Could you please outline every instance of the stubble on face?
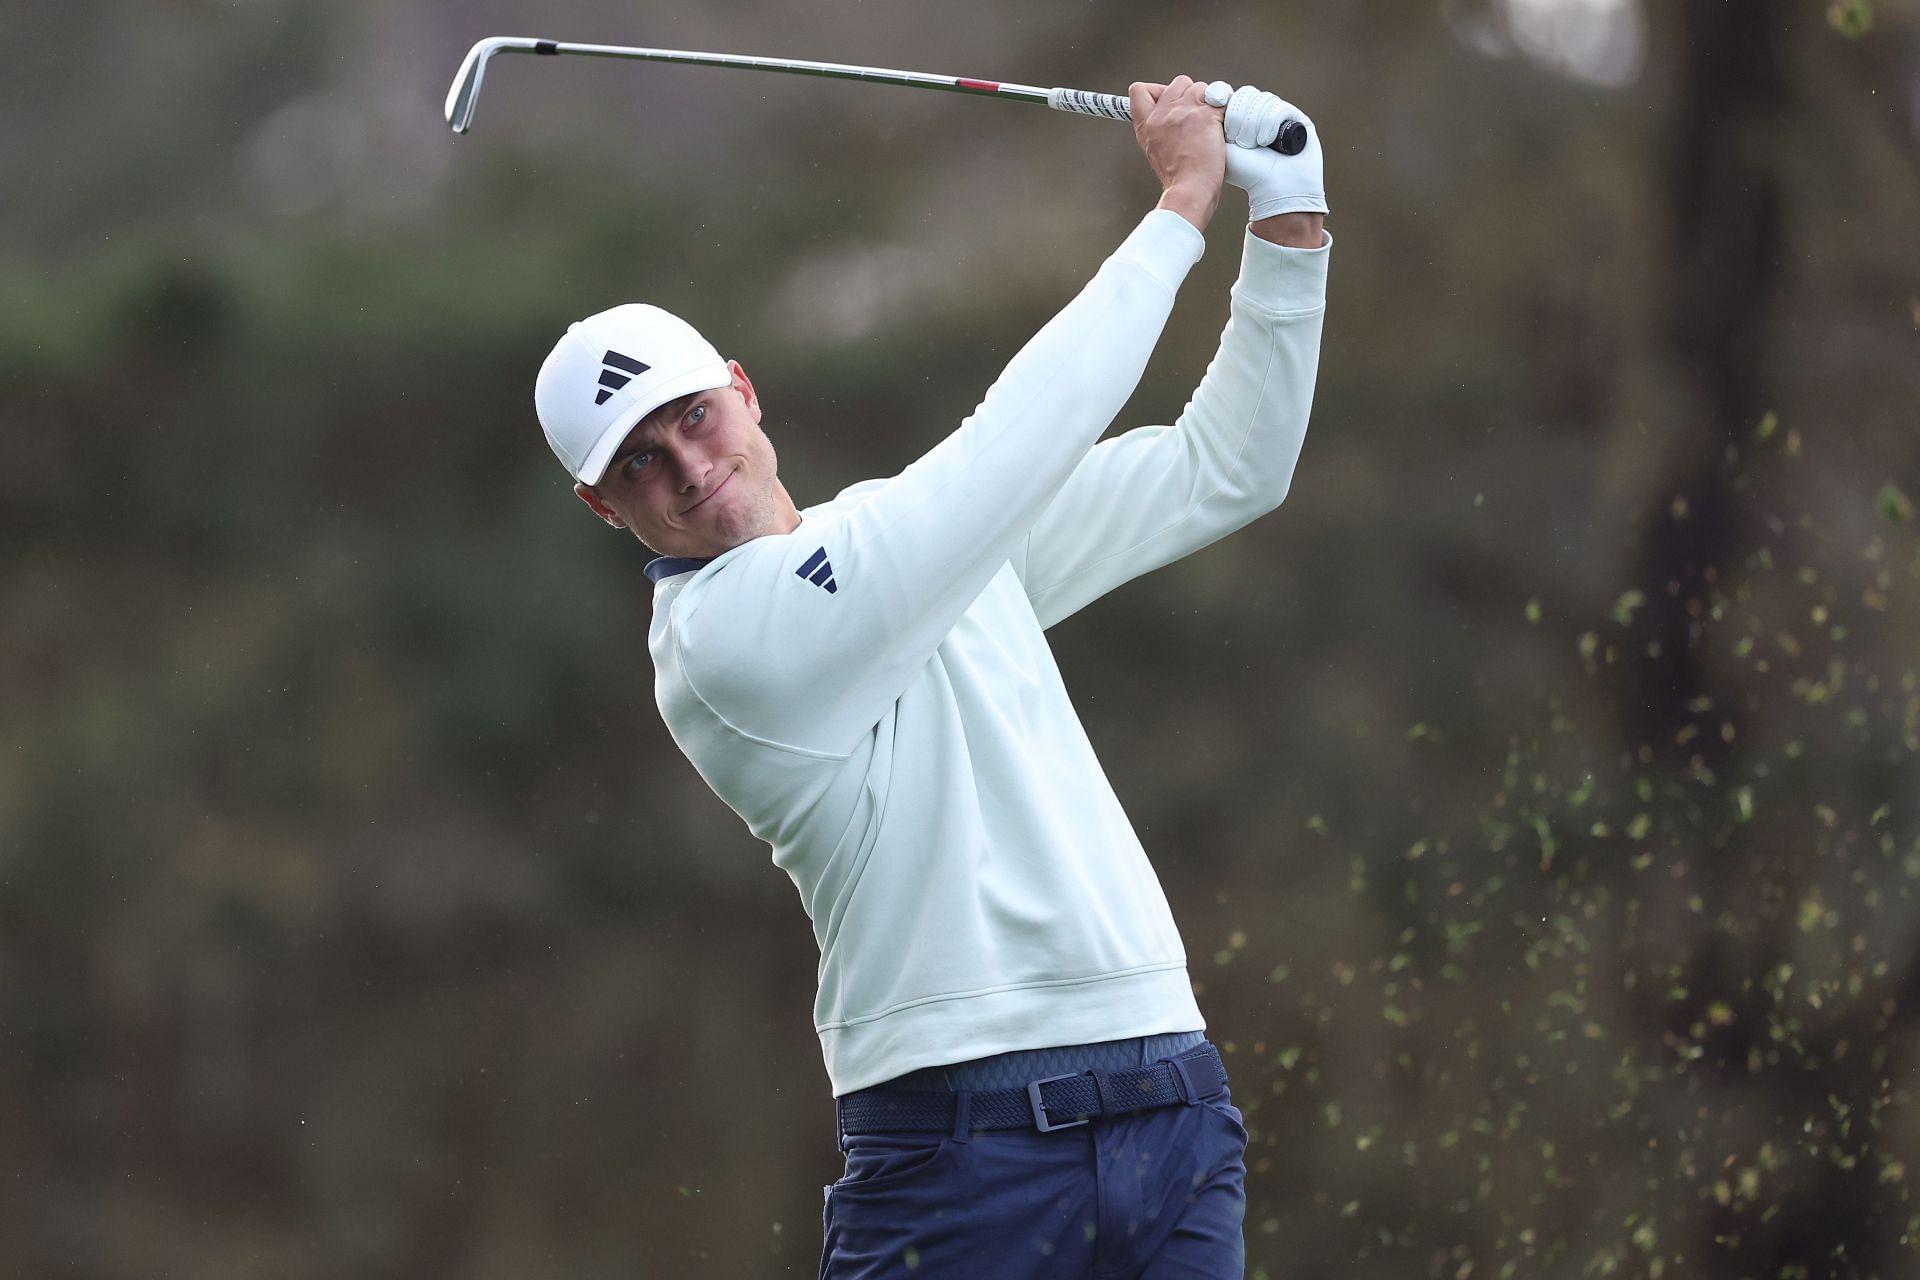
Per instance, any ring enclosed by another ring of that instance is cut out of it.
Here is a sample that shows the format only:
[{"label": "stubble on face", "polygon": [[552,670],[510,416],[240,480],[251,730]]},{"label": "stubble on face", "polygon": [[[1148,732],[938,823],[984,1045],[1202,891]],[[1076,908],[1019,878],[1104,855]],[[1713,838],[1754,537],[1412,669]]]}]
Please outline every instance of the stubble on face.
[{"label": "stubble on face", "polygon": [[698,531],[712,538],[717,549],[702,554],[716,555],[774,531],[776,461],[770,440],[756,427],[757,447],[750,447],[747,459],[739,464],[726,483],[725,491],[716,493],[710,500],[716,508],[709,514],[704,506],[691,513],[697,526],[699,517],[706,516],[706,528]]}]

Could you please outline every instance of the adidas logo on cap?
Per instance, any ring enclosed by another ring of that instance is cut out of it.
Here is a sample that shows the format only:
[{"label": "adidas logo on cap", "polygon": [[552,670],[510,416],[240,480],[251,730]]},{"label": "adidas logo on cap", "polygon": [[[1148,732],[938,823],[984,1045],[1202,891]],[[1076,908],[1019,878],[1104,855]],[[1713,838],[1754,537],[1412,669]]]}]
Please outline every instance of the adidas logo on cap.
[{"label": "adidas logo on cap", "polygon": [[608,350],[602,358],[603,367],[598,378],[599,387],[594,402],[596,406],[604,404],[616,390],[624,388],[633,377],[647,372],[651,366],[616,351]]}]

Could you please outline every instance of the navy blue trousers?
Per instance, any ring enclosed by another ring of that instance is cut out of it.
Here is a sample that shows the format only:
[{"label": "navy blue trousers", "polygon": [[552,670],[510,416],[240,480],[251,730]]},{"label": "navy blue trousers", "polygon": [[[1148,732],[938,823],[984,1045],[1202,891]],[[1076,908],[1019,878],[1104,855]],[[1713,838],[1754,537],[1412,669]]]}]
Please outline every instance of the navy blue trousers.
[{"label": "navy blue trousers", "polygon": [[[1210,1100],[1094,1119],[1086,1125],[1043,1133],[1033,1129],[951,1134],[841,1135],[846,1175],[827,1189],[821,1276],[827,1280],[974,1277],[1002,1280],[1139,1277],[1148,1280],[1238,1278],[1244,1273],[1245,1154],[1247,1138],[1241,1114],[1225,1092]],[[1087,1065],[1103,1069],[1137,1065],[1168,1054],[1167,1043],[1193,1044],[1198,1033],[1100,1045]],[[1008,1087],[1004,1064],[1037,1055],[1013,1054],[966,1066],[992,1066],[952,1080],[955,1087]],[[1075,1070],[1050,1049],[1030,1079]],[[884,1087],[928,1086],[919,1073]]]}]

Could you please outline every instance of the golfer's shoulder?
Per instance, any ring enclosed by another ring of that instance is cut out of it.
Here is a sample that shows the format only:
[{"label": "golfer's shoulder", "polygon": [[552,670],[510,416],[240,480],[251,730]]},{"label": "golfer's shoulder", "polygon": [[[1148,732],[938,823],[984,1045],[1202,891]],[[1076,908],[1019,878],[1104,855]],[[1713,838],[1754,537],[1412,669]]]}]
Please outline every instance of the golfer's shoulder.
[{"label": "golfer's shoulder", "polygon": [[672,703],[682,717],[710,715],[749,735],[786,743],[791,738],[768,727],[785,723],[784,706],[798,699],[812,706],[823,658],[845,648],[850,594],[841,588],[830,530],[820,521],[808,519],[790,533],[764,535],[726,553],[657,597],[649,647],[661,678],[661,696],[677,691],[680,698]]},{"label": "golfer's shoulder", "polygon": [[820,612],[820,607],[841,595],[833,574],[836,555],[844,560],[849,520],[888,483],[883,478],[850,485],[830,500],[804,509],[800,523],[792,531],[765,535],[730,550],[670,585],[670,591],[656,598],[656,623],[678,633],[679,643],[718,647],[759,642],[770,618],[787,625]]},{"label": "golfer's shoulder", "polygon": [[806,515],[809,519],[826,519],[857,505],[883,489],[887,483],[886,478],[874,478],[861,481],[844,488],[830,501],[807,510]]},{"label": "golfer's shoulder", "polygon": [[682,650],[720,653],[745,648],[758,649],[783,631],[805,623],[817,596],[838,594],[831,577],[832,535],[835,520],[814,517],[812,508],[808,518],[792,532],[765,535],[734,548],[688,576],[665,598],[656,600],[656,622],[674,634]]}]

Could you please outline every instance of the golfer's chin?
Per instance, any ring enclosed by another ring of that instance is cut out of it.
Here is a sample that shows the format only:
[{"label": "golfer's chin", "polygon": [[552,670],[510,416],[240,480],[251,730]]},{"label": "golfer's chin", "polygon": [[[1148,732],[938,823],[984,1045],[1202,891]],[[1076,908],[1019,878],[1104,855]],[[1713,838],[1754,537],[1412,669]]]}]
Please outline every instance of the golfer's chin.
[{"label": "golfer's chin", "polygon": [[688,549],[674,551],[669,554],[694,558],[710,559],[769,532],[767,519],[754,519],[756,513],[729,508],[712,513],[708,518],[697,521],[697,527],[685,530],[681,544]]}]

